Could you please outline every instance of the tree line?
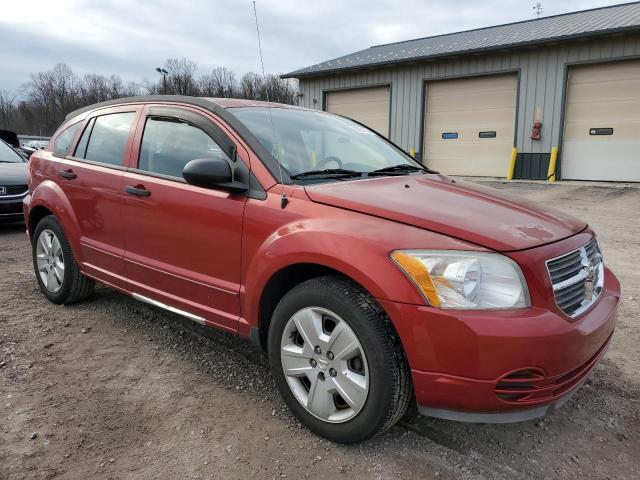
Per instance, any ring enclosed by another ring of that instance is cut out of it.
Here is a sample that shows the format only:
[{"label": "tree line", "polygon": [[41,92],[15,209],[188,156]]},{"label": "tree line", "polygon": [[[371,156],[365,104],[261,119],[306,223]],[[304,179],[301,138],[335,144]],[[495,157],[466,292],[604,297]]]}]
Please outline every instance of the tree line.
[{"label": "tree line", "polygon": [[165,94],[248,99],[293,104],[297,103],[297,86],[294,81],[282,79],[273,74],[261,75],[251,72],[244,74],[239,80],[231,70],[224,67],[217,67],[207,73],[197,75],[198,65],[190,59],[168,59],[163,67],[167,73],[156,81],[144,81],[140,83],[126,83],[117,75],[86,74],[81,77],[75,74],[67,64],[59,63],[51,70],[30,74],[30,80],[23,85],[19,96],[15,93],[0,90],[0,129],[6,129],[27,135],[51,135],[69,112],[81,107],[108,100],[131,96]]}]

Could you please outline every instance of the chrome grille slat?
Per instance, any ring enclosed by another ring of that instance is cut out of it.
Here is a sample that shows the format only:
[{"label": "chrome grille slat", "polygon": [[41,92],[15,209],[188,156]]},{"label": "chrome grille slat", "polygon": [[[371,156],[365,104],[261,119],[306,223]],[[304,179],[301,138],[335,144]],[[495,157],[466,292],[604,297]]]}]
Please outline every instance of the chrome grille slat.
[{"label": "chrome grille slat", "polygon": [[583,283],[577,283],[570,286],[560,291],[556,292],[556,299],[558,302],[563,301],[568,297],[572,296],[576,291],[584,290],[585,287]]},{"label": "chrome grille slat", "polygon": [[553,288],[556,304],[564,313],[573,318],[585,311],[596,301],[602,291],[604,278],[604,267],[602,257],[596,239],[594,238],[583,247],[556,258],[548,260],[546,264]]},{"label": "chrome grille slat", "polygon": [[553,288],[555,292],[561,291],[568,287],[569,287],[578,283],[584,282],[588,275],[588,273],[581,268],[577,273],[577,274],[567,279],[554,283]]},{"label": "chrome grille slat", "polygon": [[548,263],[548,268],[552,273],[574,263],[580,256],[579,252],[575,252],[567,255],[566,256]]},{"label": "chrome grille slat", "polygon": [[575,264],[562,269],[557,272],[552,272],[551,275],[553,283],[558,283],[562,281],[570,278],[574,276],[579,272],[582,267],[580,264]]},{"label": "chrome grille slat", "polygon": [[563,309],[564,309],[581,302],[584,297],[585,293],[584,288],[577,290],[572,293],[561,299],[557,299],[558,306]]},{"label": "chrome grille slat", "polygon": [[4,187],[5,191],[4,195],[1,195],[0,198],[4,196],[14,196],[23,194],[27,192],[28,190],[28,185],[0,185],[0,187]]},{"label": "chrome grille slat", "polygon": [[564,260],[563,262],[553,265],[549,265],[549,269],[552,274],[560,272],[568,268],[574,267],[576,263],[581,257],[577,255]]}]

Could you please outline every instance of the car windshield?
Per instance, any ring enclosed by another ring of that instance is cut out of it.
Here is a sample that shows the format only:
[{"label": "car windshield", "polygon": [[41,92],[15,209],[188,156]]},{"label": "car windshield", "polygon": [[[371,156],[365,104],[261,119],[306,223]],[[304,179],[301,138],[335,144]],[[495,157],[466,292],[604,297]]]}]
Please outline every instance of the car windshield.
[{"label": "car windshield", "polygon": [[4,141],[0,141],[0,163],[23,163],[24,161],[23,157],[18,154],[14,149],[7,145]]},{"label": "car windshield", "polygon": [[310,172],[316,172],[320,175],[325,174],[327,178],[335,178],[343,176],[359,177],[356,172],[363,174],[396,166],[396,172],[402,171],[405,166],[409,172],[424,168],[406,154],[367,128],[346,118],[324,112],[290,108],[238,107],[229,109],[259,140],[291,177],[306,178]]}]

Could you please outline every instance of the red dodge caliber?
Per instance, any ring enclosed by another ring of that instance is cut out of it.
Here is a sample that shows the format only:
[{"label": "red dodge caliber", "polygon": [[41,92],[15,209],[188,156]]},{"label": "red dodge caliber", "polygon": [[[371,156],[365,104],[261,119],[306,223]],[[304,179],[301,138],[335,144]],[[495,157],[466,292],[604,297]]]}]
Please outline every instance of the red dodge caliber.
[{"label": "red dodge caliber", "polygon": [[515,422],[539,417],[564,404],[586,379],[605,353],[613,331],[621,286],[605,264],[595,235],[586,223],[565,214],[492,189],[456,180],[428,169],[380,135],[351,120],[323,112],[265,102],[154,95],[111,101],[72,112],[54,135],[48,148],[31,156],[29,193],[23,202],[36,277],[43,294],[54,303],[67,304],[89,297],[95,281],[195,321],[249,338],[267,352],[275,383],[289,407],[309,429],[336,442],[356,442],[391,428],[408,410],[446,419],[477,422]]}]

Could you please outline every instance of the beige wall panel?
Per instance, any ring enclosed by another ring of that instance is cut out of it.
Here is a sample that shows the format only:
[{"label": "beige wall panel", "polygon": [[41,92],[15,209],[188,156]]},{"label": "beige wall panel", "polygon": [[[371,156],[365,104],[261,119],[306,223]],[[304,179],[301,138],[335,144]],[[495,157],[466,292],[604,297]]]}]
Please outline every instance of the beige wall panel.
[{"label": "beige wall panel", "polygon": [[389,113],[390,101],[389,88],[385,86],[341,91],[327,92],[326,97],[326,110],[330,112],[346,116],[366,125],[384,136],[388,136],[389,132]]},{"label": "beige wall panel", "polygon": [[[425,162],[429,167],[447,174],[459,175],[504,177],[507,173],[508,165],[515,134],[515,118],[517,91],[517,76],[514,74],[471,77],[458,79],[428,82],[426,89],[426,103],[424,144]],[[496,138],[479,138],[480,131],[496,131]],[[458,139],[442,139],[442,132],[458,132]]]},{"label": "beige wall panel", "polygon": [[[562,157],[562,177],[568,179],[624,181],[640,181],[640,60],[570,67],[568,79],[567,102],[565,113],[564,142]],[[613,128],[613,135],[589,135],[590,128]]]}]

